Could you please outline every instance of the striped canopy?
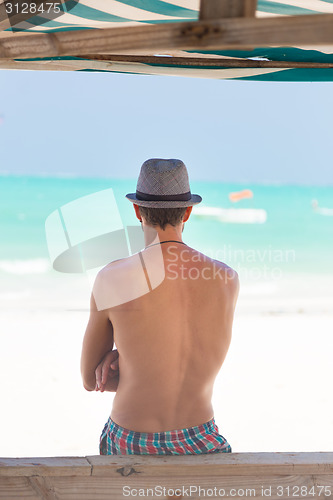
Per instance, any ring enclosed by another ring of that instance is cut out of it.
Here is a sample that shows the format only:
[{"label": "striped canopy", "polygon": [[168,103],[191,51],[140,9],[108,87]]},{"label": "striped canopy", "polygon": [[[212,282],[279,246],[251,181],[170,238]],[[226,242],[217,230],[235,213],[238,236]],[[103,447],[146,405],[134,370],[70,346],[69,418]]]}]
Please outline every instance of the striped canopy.
[{"label": "striped canopy", "polygon": [[[319,20],[328,23],[333,34],[333,0],[257,0],[255,17],[224,19],[217,29],[230,30],[229,40],[222,48],[208,46],[203,41],[207,32],[210,37],[214,35],[214,24],[209,24],[205,33],[203,25],[197,34],[194,29],[190,39],[186,30],[192,30],[191,26],[206,20],[199,20],[200,0],[71,0],[59,2],[50,8],[51,3],[27,2],[30,13],[17,12],[18,6],[22,7],[22,2],[0,0],[0,69],[99,71],[138,74],[172,75],[207,78],[273,81],[333,81],[333,41],[327,44]],[[268,36],[270,24],[279,33],[278,21],[288,27],[288,20],[292,21],[287,38],[281,30],[281,39],[262,47],[260,37],[256,40],[257,32],[255,23],[262,22],[263,40]],[[313,34],[309,42],[301,36],[300,43],[289,42],[296,25],[296,19],[307,20],[313,20],[316,25],[309,24],[308,32]],[[95,47],[90,43],[97,31],[106,35],[104,39],[113,41],[112,34],[124,33],[124,51],[120,42],[115,46],[111,44],[109,50],[99,45]],[[137,28],[155,25],[156,46],[140,42],[147,32],[143,30],[141,36]],[[164,34],[163,28],[172,27],[176,28],[170,35],[171,44],[159,42],[159,33]],[[246,48],[246,35],[239,47],[237,35],[248,29],[249,42]],[[178,25],[187,42],[172,42],[179,36]],[[132,29],[135,37],[132,45],[126,40],[132,40]],[[318,43],[314,32],[318,30]],[[119,28],[127,28],[126,33]]]}]

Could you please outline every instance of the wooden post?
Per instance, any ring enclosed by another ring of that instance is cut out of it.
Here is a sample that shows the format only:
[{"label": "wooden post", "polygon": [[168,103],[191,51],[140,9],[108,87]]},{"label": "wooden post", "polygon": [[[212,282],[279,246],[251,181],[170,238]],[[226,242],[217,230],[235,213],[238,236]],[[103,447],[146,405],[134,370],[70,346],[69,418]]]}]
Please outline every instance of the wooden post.
[{"label": "wooden post", "polygon": [[200,20],[215,19],[221,18],[240,17],[252,17],[255,15],[257,3],[257,0],[200,0]]}]

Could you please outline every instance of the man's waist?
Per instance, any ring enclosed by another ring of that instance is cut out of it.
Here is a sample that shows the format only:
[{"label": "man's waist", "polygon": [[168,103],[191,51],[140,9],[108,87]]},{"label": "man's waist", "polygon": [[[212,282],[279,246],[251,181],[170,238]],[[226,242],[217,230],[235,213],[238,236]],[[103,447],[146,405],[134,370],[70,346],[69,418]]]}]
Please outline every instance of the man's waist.
[{"label": "man's waist", "polygon": [[184,405],[180,406],[170,401],[157,407],[151,402],[141,401],[143,402],[134,405],[132,401],[124,402],[120,401],[115,397],[111,414],[112,420],[122,427],[139,432],[161,432],[170,430],[183,429],[197,426],[209,422],[213,417],[213,410],[211,402],[207,402],[192,406],[192,404]]}]

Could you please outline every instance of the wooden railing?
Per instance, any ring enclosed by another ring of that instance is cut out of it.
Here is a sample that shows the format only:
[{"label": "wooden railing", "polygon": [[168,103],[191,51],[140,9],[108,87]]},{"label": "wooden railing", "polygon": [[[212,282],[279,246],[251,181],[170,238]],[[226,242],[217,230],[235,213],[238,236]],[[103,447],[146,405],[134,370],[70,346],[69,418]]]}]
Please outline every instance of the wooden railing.
[{"label": "wooden railing", "polygon": [[84,500],[122,500],[126,498],[157,498],[161,499],[182,498],[201,499],[231,497],[237,499],[250,497],[276,499],[333,499],[333,453],[323,452],[309,453],[240,453],[187,456],[107,456],[28,458],[0,458],[0,499],[8,499]]}]

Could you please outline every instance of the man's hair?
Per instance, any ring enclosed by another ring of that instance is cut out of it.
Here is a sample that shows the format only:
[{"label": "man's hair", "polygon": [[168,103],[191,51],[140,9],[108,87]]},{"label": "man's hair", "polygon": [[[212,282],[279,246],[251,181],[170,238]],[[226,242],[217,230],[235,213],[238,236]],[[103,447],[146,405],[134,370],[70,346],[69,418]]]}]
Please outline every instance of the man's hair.
[{"label": "man's hair", "polygon": [[175,208],[155,208],[145,207],[139,206],[139,210],[142,217],[146,220],[149,225],[154,226],[160,226],[163,231],[168,223],[173,226],[179,225],[182,221],[187,207]]}]

